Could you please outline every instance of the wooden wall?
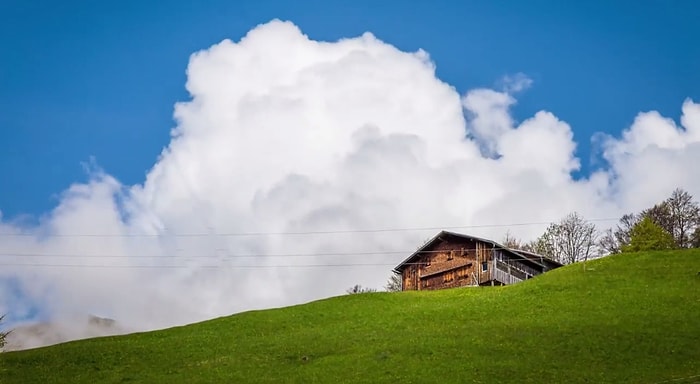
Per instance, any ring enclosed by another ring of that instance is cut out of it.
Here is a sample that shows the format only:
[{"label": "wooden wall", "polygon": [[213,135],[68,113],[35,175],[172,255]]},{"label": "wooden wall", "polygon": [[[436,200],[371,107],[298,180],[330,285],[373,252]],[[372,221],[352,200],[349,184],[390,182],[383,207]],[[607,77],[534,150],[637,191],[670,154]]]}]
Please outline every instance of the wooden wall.
[{"label": "wooden wall", "polygon": [[402,273],[403,290],[431,290],[467,286],[513,284],[530,278],[544,272],[542,267],[525,262],[507,250],[495,249],[492,243],[455,237],[446,237],[423,250],[418,256],[409,261]]},{"label": "wooden wall", "polygon": [[[431,290],[474,285],[478,285],[491,280],[491,271],[493,267],[493,248],[490,244],[466,239],[447,239],[423,251],[418,259],[409,262],[413,265],[408,265],[403,272],[403,290]],[[487,271],[482,271],[482,262],[487,262]]]}]

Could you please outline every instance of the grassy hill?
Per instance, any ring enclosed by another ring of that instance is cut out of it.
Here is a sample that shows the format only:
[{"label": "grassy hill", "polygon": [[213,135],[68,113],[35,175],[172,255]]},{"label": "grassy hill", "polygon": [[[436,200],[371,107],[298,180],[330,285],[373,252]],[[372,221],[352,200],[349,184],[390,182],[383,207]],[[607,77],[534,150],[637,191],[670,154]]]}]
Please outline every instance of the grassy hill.
[{"label": "grassy hill", "polygon": [[166,383],[253,382],[268,383],[657,383],[669,381],[675,384],[700,382],[700,250],[610,256],[590,263],[585,274],[580,264],[564,267],[515,286],[467,288],[430,292],[379,293],[343,296],[287,308],[244,313],[187,326],[154,332],[78,341],[45,348],[0,354],[0,383],[121,383],[125,382]]}]

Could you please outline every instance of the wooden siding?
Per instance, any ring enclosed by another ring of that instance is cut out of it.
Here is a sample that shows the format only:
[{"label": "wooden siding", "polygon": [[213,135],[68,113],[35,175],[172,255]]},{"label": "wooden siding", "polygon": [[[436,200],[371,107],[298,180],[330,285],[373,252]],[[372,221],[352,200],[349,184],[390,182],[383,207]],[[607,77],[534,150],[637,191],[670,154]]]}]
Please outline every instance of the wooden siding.
[{"label": "wooden siding", "polygon": [[432,290],[466,286],[514,284],[530,278],[543,272],[543,270],[534,268],[512,251],[497,248],[491,243],[474,239],[446,237],[423,249],[407,263],[402,272],[402,290]]},{"label": "wooden siding", "polygon": [[[428,290],[467,286],[475,286],[491,280],[491,273],[493,269],[493,258],[494,248],[491,244],[470,240],[454,240],[440,242],[434,246],[424,250],[403,271],[403,290]],[[486,263],[486,269],[484,272],[482,263]]]}]

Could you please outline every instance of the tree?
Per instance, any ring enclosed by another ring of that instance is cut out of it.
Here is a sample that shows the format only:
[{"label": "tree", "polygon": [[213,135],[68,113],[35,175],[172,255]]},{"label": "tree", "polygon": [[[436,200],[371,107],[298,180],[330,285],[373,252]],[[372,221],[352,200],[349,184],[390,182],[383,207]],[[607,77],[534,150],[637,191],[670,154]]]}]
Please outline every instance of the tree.
[{"label": "tree", "polygon": [[401,291],[402,289],[402,282],[401,275],[396,273],[392,273],[389,278],[386,285],[385,286],[385,290],[389,292],[394,292]]},{"label": "tree", "polygon": [[642,218],[649,218],[652,222],[671,234],[673,233],[673,223],[670,211],[665,201],[644,210],[640,214]]},{"label": "tree", "polygon": [[678,247],[684,248],[688,248],[692,246],[692,236],[694,232],[700,225],[700,206],[693,200],[693,196],[678,187],[673,192],[670,198],[666,200],[673,225],[673,230],[672,234]]},{"label": "tree", "polygon": [[692,244],[691,244],[693,248],[700,248],[700,226],[698,226],[695,230],[692,239]]},{"label": "tree", "polygon": [[628,245],[630,242],[630,233],[632,229],[641,219],[641,215],[638,215],[631,213],[623,215],[620,219],[619,222],[615,229],[609,228],[602,235],[598,243],[599,248],[605,253],[610,254],[620,253],[622,247]]},{"label": "tree", "polygon": [[599,239],[598,245],[602,252],[606,254],[613,254],[620,253],[621,249],[620,243],[616,240],[615,233],[612,228],[607,228],[602,234]]},{"label": "tree", "polygon": [[[0,331],[0,350],[2,350],[6,344],[6,338],[9,334],[11,332],[7,331]],[[5,317],[5,315],[1,315],[0,318],[0,323],[1,325]]]},{"label": "tree", "polygon": [[358,294],[365,293],[376,292],[376,289],[364,287],[358,284],[356,284],[356,285],[346,290],[347,294]]},{"label": "tree", "polygon": [[651,219],[651,217],[645,216],[632,230],[630,243],[622,247],[622,252],[633,252],[657,250],[664,250],[676,248],[675,240],[671,234]]},{"label": "tree", "polygon": [[550,245],[546,240],[546,237],[543,235],[536,239],[522,245],[521,250],[531,252],[540,255],[546,256],[550,258],[554,258],[554,251]]},{"label": "tree", "polygon": [[700,206],[693,200],[693,196],[680,188],[676,188],[668,199],[642,212],[642,216],[648,217],[655,223],[671,234],[678,248],[689,248],[693,246],[695,230],[700,226]]},{"label": "tree", "polygon": [[510,231],[507,231],[503,238],[502,243],[506,248],[515,249],[521,249],[525,246],[520,239],[516,238],[510,234]]},{"label": "tree", "polygon": [[637,214],[629,213],[621,216],[619,223],[615,232],[615,237],[620,245],[629,244],[631,236],[631,232],[635,225],[636,225],[641,221],[642,217]]},{"label": "tree", "polygon": [[587,221],[577,213],[573,212],[564,217],[559,223],[552,223],[541,237],[537,239],[533,245],[536,252],[549,257],[563,264],[568,264],[588,260],[595,252],[597,236],[595,225]]}]

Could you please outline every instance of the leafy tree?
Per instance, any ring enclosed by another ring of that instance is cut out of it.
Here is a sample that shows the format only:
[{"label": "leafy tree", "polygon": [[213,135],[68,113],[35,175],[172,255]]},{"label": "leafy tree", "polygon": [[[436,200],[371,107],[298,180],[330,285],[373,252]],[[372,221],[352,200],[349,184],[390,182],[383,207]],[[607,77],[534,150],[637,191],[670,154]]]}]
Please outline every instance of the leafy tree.
[{"label": "leafy tree", "polygon": [[385,290],[389,292],[394,292],[401,291],[402,289],[402,280],[401,275],[394,273],[392,273],[389,278],[386,285],[385,286]]},{"label": "leafy tree", "polygon": [[365,293],[376,292],[376,289],[364,287],[358,284],[346,290],[347,294],[358,294]]},{"label": "leafy tree", "polygon": [[673,221],[671,217],[671,213],[668,206],[665,201],[657,204],[650,208],[643,210],[640,215],[644,218],[648,218],[654,223],[663,229],[670,234],[674,233],[673,232]]},{"label": "leafy tree", "polygon": [[671,234],[677,247],[682,248],[689,248],[693,246],[695,232],[700,225],[700,206],[693,200],[693,196],[678,187],[672,193],[670,197],[662,202],[642,212],[642,216],[648,217],[655,223]]},{"label": "leafy tree", "polygon": [[632,229],[641,219],[641,215],[630,213],[624,215],[620,218],[619,222],[615,229],[609,228],[602,235],[598,243],[599,248],[605,253],[610,254],[620,253],[622,247],[630,243],[630,234]]},{"label": "leafy tree", "polygon": [[677,247],[681,248],[700,247],[700,206],[693,200],[693,196],[678,187],[672,192],[671,196],[662,202],[637,214],[627,214],[623,216],[615,229],[607,229],[600,238],[599,246],[604,252],[612,254],[621,252],[623,248],[630,245],[632,228],[643,220],[646,216],[667,232],[671,234]]},{"label": "leafy tree", "polygon": [[533,247],[535,252],[551,258],[563,264],[568,264],[580,261],[584,261],[593,256],[596,251],[597,235],[595,225],[585,220],[582,216],[575,212],[573,212],[564,217],[560,222],[550,224],[543,235],[534,242]]},{"label": "leafy tree", "polygon": [[637,214],[629,213],[624,215],[620,218],[619,223],[615,232],[615,237],[619,244],[629,244],[631,237],[631,232],[635,225],[636,225],[641,221],[642,217]]},{"label": "leafy tree", "polygon": [[631,239],[629,244],[622,247],[622,252],[633,252],[657,250],[663,250],[672,249],[676,247],[675,241],[672,235],[662,227],[653,221],[651,217],[646,216],[631,230]]},{"label": "leafy tree", "polygon": [[700,226],[698,226],[695,230],[692,239],[692,244],[691,244],[693,248],[700,248]]}]

